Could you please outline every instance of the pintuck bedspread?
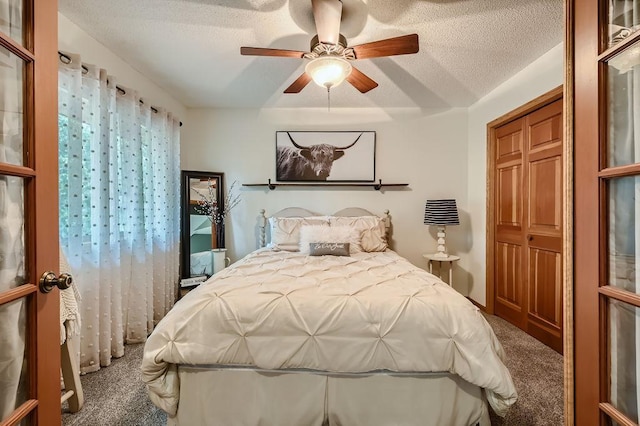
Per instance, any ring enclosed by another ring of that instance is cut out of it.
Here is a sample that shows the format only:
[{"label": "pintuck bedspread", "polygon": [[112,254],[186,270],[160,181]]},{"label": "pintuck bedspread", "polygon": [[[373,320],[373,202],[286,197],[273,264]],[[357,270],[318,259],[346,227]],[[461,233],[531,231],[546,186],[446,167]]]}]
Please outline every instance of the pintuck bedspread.
[{"label": "pintuck bedspread", "polygon": [[510,375],[502,360],[505,354],[492,330],[478,309],[465,298],[436,277],[415,266],[392,251],[355,254],[351,256],[310,256],[295,252],[277,252],[262,248],[214,276],[184,297],[158,325],[146,343],[142,366],[142,375],[154,403],[172,416],[176,413],[179,395],[178,365],[229,365],[271,370],[286,369],[302,369],[329,372],[449,372],[485,389],[488,401],[500,416],[516,401],[516,392]]}]

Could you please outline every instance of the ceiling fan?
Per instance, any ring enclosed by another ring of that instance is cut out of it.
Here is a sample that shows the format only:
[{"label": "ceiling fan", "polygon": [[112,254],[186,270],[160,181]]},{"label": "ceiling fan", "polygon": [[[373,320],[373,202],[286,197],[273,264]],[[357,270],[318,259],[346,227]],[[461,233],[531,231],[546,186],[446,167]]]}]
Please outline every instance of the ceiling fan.
[{"label": "ceiling fan", "polygon": [[251,47],[241,47],[241,55],[303,58],[311,61],[305,66],[305,72],[299,77],[286,89],[283,93],[299,93],[312,80],[328,90],[342,83],[345,79],[363,94],[379,86],[376,82],[354,67],[349,62],[355,60],[417,53],[419,49],[418,34],[412,34],[386,39],[349,47],[346,39],[340,32],[340,26],[342,14],[342,0],[311,0],[312,8],[317,34],[311,40],[309,52],[279,49]]}]

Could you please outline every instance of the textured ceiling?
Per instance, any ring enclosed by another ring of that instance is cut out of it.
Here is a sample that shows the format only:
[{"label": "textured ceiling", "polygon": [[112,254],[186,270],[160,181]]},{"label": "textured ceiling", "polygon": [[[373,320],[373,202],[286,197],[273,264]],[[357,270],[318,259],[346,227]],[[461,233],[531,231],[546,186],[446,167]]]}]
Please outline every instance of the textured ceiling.
[{"label": "textured ceiling", "polygon": [[[240,56],[240,46],[267,47],[307,51],[314,31],[309,0],[59,0],[60,12],[188,107],[245,108],[296,107],[327,107],[326,91],[311,82],[299,95],[281,93],[303,72],[306,61],[301,59]],[[377,88],[363,95],[347,83],[331,90],[331,107],[440,108],[469,106],[538,57],[563,40],[563,0],[344,0],[344,11],[341,31],[352,45],[413,33],[419,33],[421,51],[414,55],[358,60],[353,64],[380,84]]]}]

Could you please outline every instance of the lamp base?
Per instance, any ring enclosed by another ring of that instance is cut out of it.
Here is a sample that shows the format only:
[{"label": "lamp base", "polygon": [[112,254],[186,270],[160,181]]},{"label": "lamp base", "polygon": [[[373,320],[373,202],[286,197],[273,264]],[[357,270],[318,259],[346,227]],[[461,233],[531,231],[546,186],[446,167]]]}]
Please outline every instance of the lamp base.
[{"label": "lamp base", "polygon": [[446,247],[445,236],[446,238],[445,226],[438,226],[437,239],[437,252],[433,255],[434,259],[442,260],[448,258]]}]

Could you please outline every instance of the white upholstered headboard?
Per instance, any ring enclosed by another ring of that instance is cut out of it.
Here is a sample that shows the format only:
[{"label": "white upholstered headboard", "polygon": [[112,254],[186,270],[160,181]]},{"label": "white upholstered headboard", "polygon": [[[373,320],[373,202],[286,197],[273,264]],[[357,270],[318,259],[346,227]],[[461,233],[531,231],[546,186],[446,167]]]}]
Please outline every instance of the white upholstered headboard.
[{"label": "white upholstered headboard", "polygon": [[[299,217],[322,216],[321,214],[303,208],[295,207],[288,207],[277,212],[272,215],[274,217]],[[345,217],[368,216],[376,216],[376,215],[365,209],[357,207],[350,207],[341,210],[333,214],[332,216]],[[260,235],[259,247],[266,247],[266,230],[268,222],[265,209],[260,209],[259,225],[259,237]],[[388,242],[391,223],[389,212],[389,210],[384,210],[382,217],[384,221],[387,240]]]}]

